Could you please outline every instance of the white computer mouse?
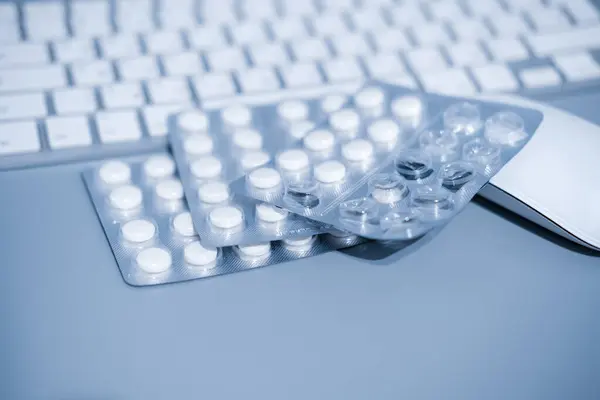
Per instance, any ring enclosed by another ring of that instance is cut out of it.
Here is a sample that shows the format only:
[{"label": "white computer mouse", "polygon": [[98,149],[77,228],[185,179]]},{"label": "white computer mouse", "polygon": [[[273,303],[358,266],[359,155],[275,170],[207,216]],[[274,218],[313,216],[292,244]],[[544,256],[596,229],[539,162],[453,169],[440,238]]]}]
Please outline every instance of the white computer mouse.
[{"label": "white computer mouse", "polygon": [[600,127],[578,117],[548,105],[514,96],[484,95],[476,98],[488,100],[505,102],[537,109],[544,113],[544,118],[538,130],[530,141],[490,182],[480,193],[483,197],[575,242],[596,250],[600,250]]}]

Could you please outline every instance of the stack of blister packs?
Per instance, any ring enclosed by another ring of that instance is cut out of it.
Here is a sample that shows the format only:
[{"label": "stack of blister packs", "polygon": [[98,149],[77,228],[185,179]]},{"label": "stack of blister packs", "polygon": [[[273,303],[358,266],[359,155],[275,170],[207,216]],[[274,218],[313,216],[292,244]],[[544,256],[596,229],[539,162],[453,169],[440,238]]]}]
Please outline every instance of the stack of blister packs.
[{"label": "stack of blister packs", "polygon": [[125,281],[133,285],[152,285],[221,275],[317,255],[372,240],[399,241],[415,240],[442,226],[459,213],[488,180],[522,149],[541,123],[542,115],[538,111],[502,104],[418,92],[374,80],[352,96],[332,95],[316,100],[293,100],[255,107],[236,105],[220,110],[191,110],[172,116],[169,121],[170,152],[132,160],[110,160],[84,173],[85,181]]}]

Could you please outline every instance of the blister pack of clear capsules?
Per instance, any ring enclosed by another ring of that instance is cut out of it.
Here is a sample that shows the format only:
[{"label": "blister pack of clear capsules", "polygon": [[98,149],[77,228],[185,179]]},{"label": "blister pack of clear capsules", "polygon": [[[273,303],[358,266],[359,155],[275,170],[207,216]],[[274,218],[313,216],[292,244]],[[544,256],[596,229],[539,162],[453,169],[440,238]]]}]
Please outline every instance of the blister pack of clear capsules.
[{"label": "blister pack of clear capsules", "polygon": [[254,106],[234,105],[222,110],[206,112],[200,110],[188,111],[172,116],[169,121],[169,140],[180,174],[195,226],[203,242],[207,245],[218,247],[240,244],[250,244],[317,234],[329,231],[331,227],[296,215],[285,209],[261,202],[249,197],[232,195],[229,189],[229,183],[249,171],[269,162],[278,151],[289,146],[307,131],[313,128],[316,122],[325,119],[329,110],[344,103],[345,97],[331,96],[319,102],[292,100],[272,105]]},{"label": "blister pack of clear capsules", "polygon": [[485,183],[525,145],[541,123],[543,116],[539,111],[516,106],[424,93],[393,85],[375,81],[364,86],[339,110],[331,114],[328,119],[304,135],[301,141],[279,152],[269,164],[254,169],[231,184],[232,191],[286,209],[303,216],[371,239],[388,240],[405,240],[417,238],[445,223],[460,211]]},{"label": "blister pack of clear capsules", "polygon": [[181,182],[178,177],[174,161],[168,154],[157,154],[149,157],[137,158],[132,161],[116,160],[107,161],[94,168],[83,173],[85,183],[115,257],[124,280],[132,286],[143,286],[177,282],[233,273],[307,257],[358,244],[364,240],[341,231],[329,235],[309,236],[270,243],[222,248],[214,248],[203,245],[194,228],[186,202]]}]

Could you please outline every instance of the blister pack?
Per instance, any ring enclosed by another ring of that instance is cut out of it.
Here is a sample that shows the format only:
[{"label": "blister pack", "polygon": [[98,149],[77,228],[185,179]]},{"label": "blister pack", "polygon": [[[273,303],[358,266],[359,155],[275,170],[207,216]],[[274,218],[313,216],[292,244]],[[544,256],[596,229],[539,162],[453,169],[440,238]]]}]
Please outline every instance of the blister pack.
[{"label": "blister pack", "polygon": [[205,112],[198,110],[185,112],[172,116],[169,121],[169,140],[179,171],[196,229],[204,244],[219,247],[241,244],[251,244],[323,233],[329,231],[331,227],[299,216],[288,211],[244,196],[232,195],[229,189],[229,183],[249,171],[269,162],[280,149],[288,147],[319,121],[323,121],[331,111],[342,106],[346,98],[342,96],[329,96],[320,102],[300,100],[287,101],[279,104],[250,107],[237,105],[217,111]]},{"label": "blister pack", "polygon": [[104,162],[97,167],[83,173],[84,180],[124,280],[130,285],[141,286],[171,283],[238,272],[320,254],[364,242],[361,238],[341,232],[316,236],[299,237],[277,242],[221,248],[206,247],[200,240],[194,228],[174,162],[168,154],[159,154],[148,157],[137,158],[132,161],[114,160]]},{"label": "blister pack", "polygon": [[363,87],[339,110],[331,114],[328,119],[305,134],[301,141],[277,153],[272,161],[251,171],[231,184],[232,191],[277,206],[306,217],[371,239],[390,240],[405,240],[421,236],[434,227],[439,226],[458,213],[489,179],[524,146],[541,123],[543,116],[539,111],[515,106],[426,93],[375,81]]}]

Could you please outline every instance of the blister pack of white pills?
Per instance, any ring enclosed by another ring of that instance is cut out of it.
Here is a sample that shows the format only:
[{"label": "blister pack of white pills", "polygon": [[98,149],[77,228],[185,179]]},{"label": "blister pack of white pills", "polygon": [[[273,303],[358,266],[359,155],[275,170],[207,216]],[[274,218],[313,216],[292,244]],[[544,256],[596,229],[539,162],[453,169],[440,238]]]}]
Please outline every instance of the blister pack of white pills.
[{"label": "blister pack of white pills", "polygon": [[[363,87],[339,110],[304,136],[301,142],[276,154],[275,160],[251,171],[231,184],[231,191],[277,206],[306,217],[371,239],[388,240],[405,240],[422,236],[433,228],[445,223],[460,211],[485,183],[525,145],[541,123],[543,116],[539,111],[516,106],[424,93],[374,80]],[[282,167],[278,160],[292,154],[302,168],[291,171]]]},{"label": "blister pack of white pills", "polygon": [[293,238],[277,242],[221,248],[213,248],[203,244],[194,228],[174,162],[168,154],[158,154],[130,161],[116,160],[107,161],[83,173],[83,178],[124,280],[132,286],[143,286],[177,282],[233,273],[321,254],[361,243],[365,240],[344,232]]},{"label": "blister pack of white pills", "polygon": [[[205,244],[217,247],[245,244],[252,244],[317,234],[329,231],[331,227],[299,216],[288,211],[244,196],[234,195],[229,191],[229,183],[248,172],[269,162],[279,150],[288,147],[319,121],[326,119],[327,114],[332,108],[341,106],[345,101],[345,97],[331,96],[320,102],[300,100],[287,101],[279,104],[250,107],[237,105],[216,111],[205,112],[200,110],[188,111],[172,116],[169,121],[169,140],[178,168],[196,229]],[[286,158],[280,157],[279,161],[284,168],[293,169],[302,168],[304,160],[291,155]]]}]

